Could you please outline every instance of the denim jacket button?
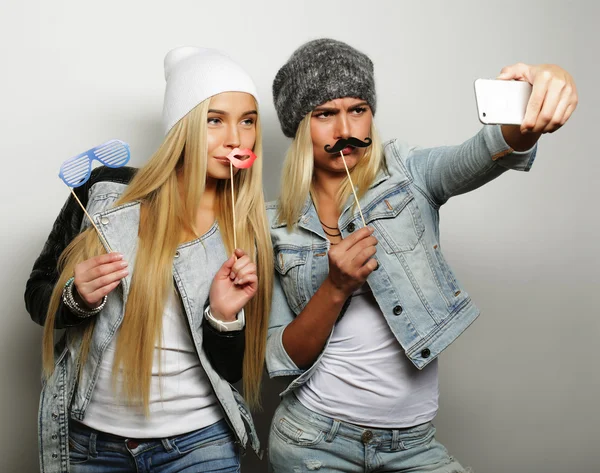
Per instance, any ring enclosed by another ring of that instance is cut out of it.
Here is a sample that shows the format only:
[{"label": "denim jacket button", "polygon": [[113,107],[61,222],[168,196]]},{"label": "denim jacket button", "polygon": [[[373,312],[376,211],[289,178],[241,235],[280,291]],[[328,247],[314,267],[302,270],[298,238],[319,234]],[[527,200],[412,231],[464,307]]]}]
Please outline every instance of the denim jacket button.
[{"label": "denim jacket button", "polygon": [[54,453],[52,455],[53,460],[54,459],[58,458],[58,454]]},{"label": "denim jacket button", "polygon": [[421,353],[422,358],[428,358],[431,354],[430,350],[427,348],[426,348],[422,350]]},{"label": "denim jacket button", "polygon": [[102,217],[101,219],[101,223],[104,225],[108,225],[109,221],[110,220],[106,217]]},{"label": "denim jacket button", "polygon": [[52,435],[52,440],[55,440],[59,437],[55,434]]},{"label": "denim jacket button", "polygon": [[178,251],[176,251],[174,256],[175,258],[179,258],[180,256],[180,252]]},{"label": "denim jacket button", "polygon": [[355,231],[356,227],[354,223],[352,222],[348,225],[347,230],[351,233]]},{"label": "denim jacket button", "polygon": [[399,305],[398,305],[394,307],[393,312],[395,315],[399,315],[403,312],[403,308]]}]

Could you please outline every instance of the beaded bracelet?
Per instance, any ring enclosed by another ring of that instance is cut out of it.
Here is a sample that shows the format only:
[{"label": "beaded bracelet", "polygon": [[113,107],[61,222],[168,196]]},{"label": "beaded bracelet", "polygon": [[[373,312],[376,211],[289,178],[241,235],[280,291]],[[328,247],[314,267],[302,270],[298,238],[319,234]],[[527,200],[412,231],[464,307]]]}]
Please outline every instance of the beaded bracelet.
[{"label": "beaded bracelet", "polygon": [[79,305],[75,300],[73,296],[73,287],[74,277],[71,277],[66,283],[63,290],[62,298],[65,305],[77,316],[81,318],[87,318],[97,314],[103,309],[106,304],[107,300],[107,295],[104,296],[101,304],[97,307],[93,309],[85,309],[79,306]]}]

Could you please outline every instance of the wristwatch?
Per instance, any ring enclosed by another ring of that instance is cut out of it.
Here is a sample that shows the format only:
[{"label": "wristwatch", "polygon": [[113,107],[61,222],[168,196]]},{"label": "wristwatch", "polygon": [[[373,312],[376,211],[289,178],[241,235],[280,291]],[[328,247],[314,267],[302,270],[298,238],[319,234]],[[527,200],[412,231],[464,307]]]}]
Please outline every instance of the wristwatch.
[{"label": "wristwatch", "polygon": [[210,310],[210,304],[204,309],[204,315],[209,324],[218,331],[221,332],[237,331],[242,330],[245,326],[245,316],[243,307],[238,313],[235,320],[230,322],[226,322],[215,318],[212,314]]}]

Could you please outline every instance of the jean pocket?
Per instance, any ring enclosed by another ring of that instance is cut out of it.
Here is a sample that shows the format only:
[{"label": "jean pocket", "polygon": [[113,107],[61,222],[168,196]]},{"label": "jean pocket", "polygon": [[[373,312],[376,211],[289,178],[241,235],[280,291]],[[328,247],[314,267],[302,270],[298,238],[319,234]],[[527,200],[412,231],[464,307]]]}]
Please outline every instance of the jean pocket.
[{"label": "jean pocket", "polygon": [[324,432],[309,424],[300,422],[292,417],[278,417],[280,418],[274,419],[272,429],[274,433],[287,443],[300,446],[314,446],[318,444],[323,440],[325,435]]},{"label": "jean pocket", "polygon": [[70,435],[69,436],[69,460],[70,464],[81,464],[85,462],[89,459],[89,452],[88,448],[84,446]]}]

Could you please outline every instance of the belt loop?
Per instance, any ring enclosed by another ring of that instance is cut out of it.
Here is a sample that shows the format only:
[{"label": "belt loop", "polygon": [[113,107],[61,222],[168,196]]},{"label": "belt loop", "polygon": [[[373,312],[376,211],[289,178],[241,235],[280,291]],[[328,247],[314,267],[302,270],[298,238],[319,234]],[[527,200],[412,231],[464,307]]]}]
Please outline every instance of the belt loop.
[{"label": "belt loop", "polygon": [[89,451],[91,457],[96,458],[98,455],[96,448],[97,437],[97,433],[93,430],[90,434],[88,447]]},{"label": "belt loop", "polygon": [[393,428],[392,432],[391,451],[396,451],[400,449],[401,445],[400,434],[399,430]]},{"label": "belt loop", "polygon": [[162,438],[161,441],[162,445],[166,452],[170,452],[175,449],[171,442],[168,438]]},{"label": "belt loop", "polygon": [[331,443],[337,434],[338,431],[341,424],[341,423],[338,419],[333,419],[333,423],[330,430],[327,434],[326,438],[325,439],[326,442]]}]

